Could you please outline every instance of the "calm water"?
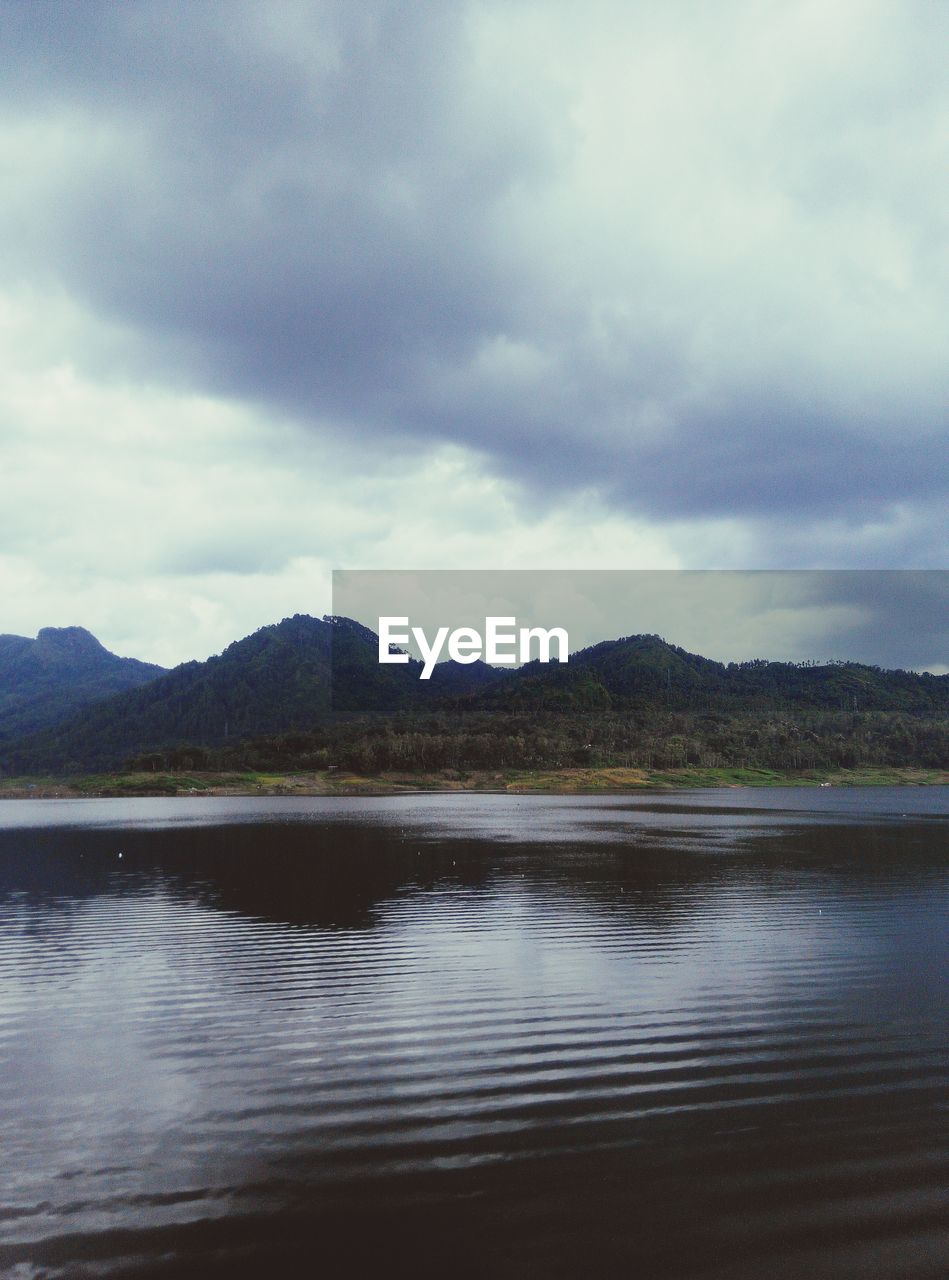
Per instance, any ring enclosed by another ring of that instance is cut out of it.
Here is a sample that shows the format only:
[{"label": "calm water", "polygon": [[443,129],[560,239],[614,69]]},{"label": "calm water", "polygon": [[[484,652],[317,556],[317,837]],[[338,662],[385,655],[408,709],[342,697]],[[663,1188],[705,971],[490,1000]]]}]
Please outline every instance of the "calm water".
[{"label": "calm water", "polygon": [[945,1274],[945,962],[948,822],[946,789],[841,790],[711,792],[630,798],[431,796],[372,799],[3,802],[0,812],[0,1271],[17,1276],[168,1276],[377,1275],[876,1278],[935,1277]]}]

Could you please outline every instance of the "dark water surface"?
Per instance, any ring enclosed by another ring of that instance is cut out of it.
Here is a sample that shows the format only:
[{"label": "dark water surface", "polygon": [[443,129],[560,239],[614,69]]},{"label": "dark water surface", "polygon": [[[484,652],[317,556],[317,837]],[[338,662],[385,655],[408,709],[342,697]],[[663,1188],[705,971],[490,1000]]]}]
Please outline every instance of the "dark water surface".
[{"label": "dark water surface", "polygon": [[6,801],[0,808],[0,1268],[14,1276],[223,1276],[369,1275],[887,1278],[946,1274],[945,1089],[947,793],[940,789],[724,791],[600,798],[465,795],[297,800]]}]

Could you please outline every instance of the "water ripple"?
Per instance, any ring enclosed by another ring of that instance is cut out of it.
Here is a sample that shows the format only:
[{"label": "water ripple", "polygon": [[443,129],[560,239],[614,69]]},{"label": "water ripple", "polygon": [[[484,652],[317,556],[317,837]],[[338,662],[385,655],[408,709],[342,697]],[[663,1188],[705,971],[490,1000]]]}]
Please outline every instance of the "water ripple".
[{"label": "water ripple", "polygon": [[249,1276],[318,1265],[332,1274],[373,1274],[409,1257],[417,1274],[786,1277],[941,1276],[945,1257],[945,923],[948,898],[944,829],[931,798],[903,794],[897,819],[892,798],[820,800],[812,811],[797,797],[634,802],[496,797],[310,808],[279,825],[239,805],[239,821],[213,823],[203,808],[159,821],[134,804],[124,827],[113,808],[89,807],[87,822],[6,823],[0,833],[0,1268],[26,1275]]}]

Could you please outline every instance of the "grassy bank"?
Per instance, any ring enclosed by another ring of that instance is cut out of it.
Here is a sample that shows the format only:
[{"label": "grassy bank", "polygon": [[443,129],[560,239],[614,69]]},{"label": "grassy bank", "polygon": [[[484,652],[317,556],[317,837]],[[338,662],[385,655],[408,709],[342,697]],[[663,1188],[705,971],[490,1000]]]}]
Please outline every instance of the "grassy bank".
[{"label": "grassy bank", "polygon": [[911,768],[865,767],[854,770],[813,770],[797,772],[747,768],[650,770],[602,767],[555,770],[497,770],[359,775],[341,770],[308,773],[208,772],[171,773],[133,772],[85,775],[68,778],[28,777],[0,779],[0,798],[62,798],[144,796],[233,796],[394,794],[404,792],[461,790],[559,794],[606,793],[710,787],[936,785],[949,784],[949,772]]}]

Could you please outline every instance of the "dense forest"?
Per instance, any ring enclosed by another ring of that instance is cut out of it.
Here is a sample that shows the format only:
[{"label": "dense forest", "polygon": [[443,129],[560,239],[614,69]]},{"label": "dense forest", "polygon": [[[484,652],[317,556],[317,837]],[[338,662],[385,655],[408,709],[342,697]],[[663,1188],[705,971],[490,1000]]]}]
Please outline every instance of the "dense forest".
[{"label": "dense forest", "polygon": [[43,628],[34,639],[10,634],[0,635],[0,746],[59,722],[83,708],[112,695],[141,686],[165,674],[163,667],[113,655],[93,636],[81,627],[50,628]]},{"label": "dense forest", "polygon": [[378,664],[378,641],[374,633],[348,619],[297,615],[261,629],[203,662],[186,662],[168,673],[153,667],[148,682],[86,706],[76,715],[68,704],[56,722],[37,732],[0,741],[0,772],[77,772],[116,767],[141,750],[189,745],[213,749],[263,734],[280,734],[327,725],[333,717],[386,716],[432,704],[443,696],[474,691],[502,677],[484,664],[441,664],[430,681],[419,681],[420,662],[389,666]]},{"label": "dense forest", "polygon": [[112,697],[50,729],[22,740],[0,756],[4,771],[79,771],[104,767],[311,770],[335,766],[364,772],[523,767],[623,766],[635,768],[756,767],[788,770],[879,765],[945,768],[949,762],[949,677],[880,669],[853,663],[818,665],[757,661],[726,665],[689,653],[655,636],[634,636],[599,644],[571,656],[568,665],[532,663],[513,671],[444,663],[430,683],[418,680],[419,664],[381,666],[375,634],[346,619],[297,616],[237,642],[216,659],[185,665],[135,690]]},{"label": "dense forest", "polygon": [[125,762],[131,769],[196,769],[317,770],[335,766],[363,773],[516,767],[553,769],[586,765],[653,769],[743,767],[800,770],[819,768],[855,768],[865,764],[946,768],[949,761],[949,735],[945,726],[896,713],[821,713],[769,720],[659,711],[644,719],[599,714],[556,715],[543,723],[517,715],[486,716],[445,714],[417,721],[357,722],[312,732],[260,737],[221,748],[184,746],[143,753]]}]

